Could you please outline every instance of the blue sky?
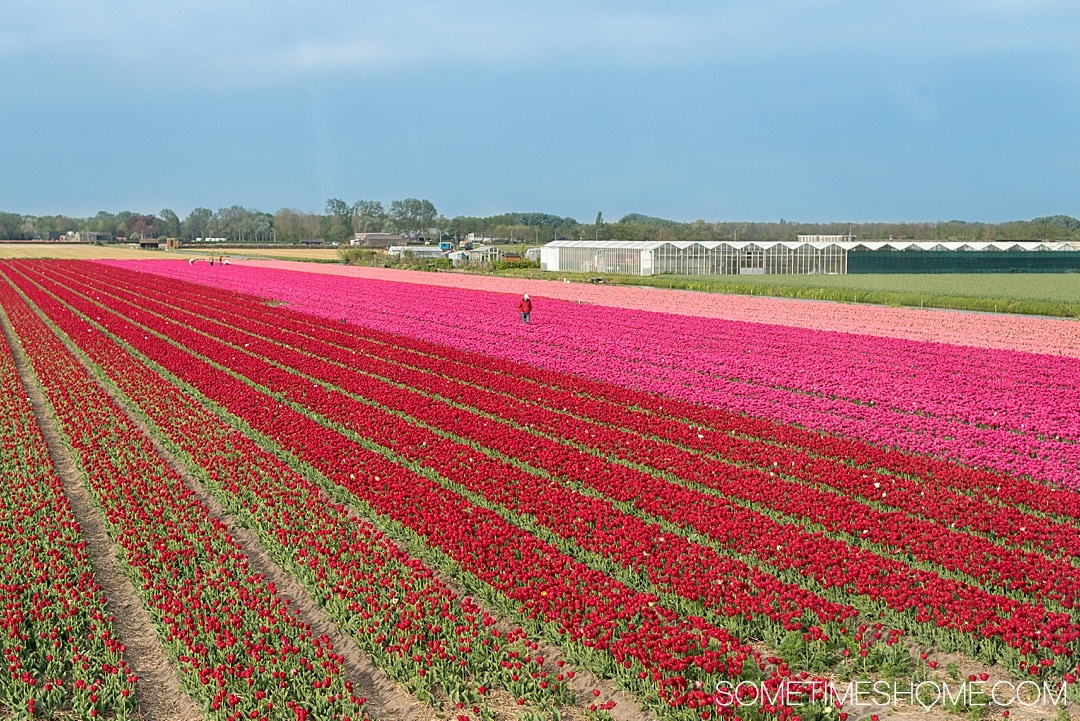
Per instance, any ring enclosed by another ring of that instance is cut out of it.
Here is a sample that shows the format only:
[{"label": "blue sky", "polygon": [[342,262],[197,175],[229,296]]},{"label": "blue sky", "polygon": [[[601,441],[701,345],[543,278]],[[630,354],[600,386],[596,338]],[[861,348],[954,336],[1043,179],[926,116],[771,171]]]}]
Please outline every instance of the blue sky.
[{"label": "blue sky", "polygon": [[535,210],[591,222],[599,210],[610,221],[632,212],[688,221],[1002,221],[1062,213],[1080,217],[1080,4],[1072,0],[741,0],[721,2],[431,2],[173,0],[7,0],[0,29],[0,89],[7,101],[0,117],[0,211],[89,216],[100,210],[145,212],[239,205],[271,212],[283,207],[321,211],[327,198],[381,200],[427,198],[447,217]]}]

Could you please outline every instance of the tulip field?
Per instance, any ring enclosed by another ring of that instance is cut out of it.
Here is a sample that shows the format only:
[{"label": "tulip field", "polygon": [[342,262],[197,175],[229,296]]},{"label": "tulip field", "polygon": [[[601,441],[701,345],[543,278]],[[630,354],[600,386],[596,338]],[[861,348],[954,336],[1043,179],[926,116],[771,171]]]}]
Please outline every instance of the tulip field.
[{"label": "tulip field", "polygon": [[[182,690],[207,719],[537,719],[616,718],[870,720],[868,709],[840,701],[828,690],[851,679],[919,682],[955,676],[980,682],[1007,679],[1070,689],[1080,668],[1080,354],[1047,340],[1040,352],[1009,350],[1004,342],[915,340],[881,322],[875,334],[677,312],[680,294],[654,290],[662,311],[619,306],[618,290],[587,303],[533,289],[533,324],[521,324],[509,293],[303,271],[273,262],[219,266],[181,261],[0,260],[0,400],[5,632],[0,718],[148,718],[129,651],[96,575],[44,430],[59,435],[83,485]],[[727,690],[793,688],[800,692],[740,703]],[[973,717],[1009,715],[1001,703],[962,711]],[[264,554],[289,583],[277,583],[257,569]],[[357,665],[391,681],[386,694]]]}]

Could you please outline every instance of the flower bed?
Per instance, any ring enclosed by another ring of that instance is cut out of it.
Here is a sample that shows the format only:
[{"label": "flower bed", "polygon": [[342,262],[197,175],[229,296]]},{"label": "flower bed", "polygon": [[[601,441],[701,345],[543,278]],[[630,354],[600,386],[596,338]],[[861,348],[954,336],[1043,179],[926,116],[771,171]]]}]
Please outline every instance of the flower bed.
[{"label": "flower bed", "polygon": [[84,539],[54,468],[46,442],[17,371],[11,349],[0,338],[0,468],[4,469],[0,496],[0,570],[0,603],[4,610],[0,623],[0,648],[9,673],[0,674],[0,702],[13,718],[72,714],[84,718],[99,714],[106,717],[131,718],[136,678],[123,658],[124,646],[116,640],[103,591],[95,579]]},{"label": "flower bed", "polygon": [[175,656],[185,687],[212,718],[268,718],[285,710],[302,719],[309,713],[319,718],[356,719],[362,717],[362,702],[340,676],[340,658],[328,643],[295,618],[289,603],[272,585],[249,569],[247,559],[223,527],[154,451],[148,439],[140,433],[52,332],[7,282],[1,282],[0,297],[92,493],[118,546],[165,644]]},{"label": "flower bed", "polygon": [[[1070,358],[805,329],[797,327],[608,308],[540,297],[535,322],[527,329],[516,323],[507,295],[240,266],[212,275],[179,263],[156,261],[127,266],[272,298],[296,310],[548,368],[864,440],[1065,484],[1075,484],[1080,474],[1080,409],[1067,401],[1080,376],[1080,361]],[[1011,326],[1000,329],[1003,341],[1012,335]]]},{"label": "flower bed", "polygon": [[[1080,640],[1080,573],[1071,559],[1080,548],[1080,496],[1026,479],[887,449],[591,379],[386,330],[312,315],[263,300],[98,263],[8,263],[8,276],[99,366],[239,515],[258,527],[263,541],[363,644],[397,613],[381,594],[366,625],[354,621],[363,606],[341,603],[379,582],[356,572],[369,558],[398,559],[368,526],[348,559],[337,552],[348,533],[347,511],[358,513],[483,600],[600,674],[618,681],[657,712],[682,718],[731,714],[713,691],[724,678],[774,684],[789,672],[910,673],[915,661],[901,634],[930,647],[956,650],[1030,679],[1074,681]],[[460,678],[464,701],[474,703],[487,670],[456,644],[471,636],[426,628],[439,610],[421,593],[408,640],[416,654],[369,644],[384,663],[401,666],[406,681],[432,673],[430,690]],[[459,319],[451,329],[530,349],[542,357],[585,353],[568,331],[536,338],[513,321],[487,329]],[[614,356],[677,377],[681,365],[705,351],[726,360],[737,340],[704,337],[698,349],[666,346],[671,364],[648,358],[649,345],[621,341]],[[526,659],[522,673],[492,676],[525,704],[543,705],[543,661]],[[1054,384],[1015,382],[1022,392],[1064,405]],[[976,428],[942,406],[924,427]],[[780,358],[796,340],[755,338],[754,343]],[[1027,437],[1018,415],[1003,426],[976,430]],[[613,313],[614,327],[643,329],[643,321]],[[1036,425],[1069,415],[1055,406],[1031,422]],[[872,418],[923,418],[894,408]],[[777,657],[753,651],[746,639],[762,640]],[[1052,446],[1066,459],[1070,443],[1065,432]],[[401,322],[414,330],[429,322],[415,313]],[[748,372],[743,387],[765,389],[764,381]],[[345,505],[311,503],[326,491]],[[993,357],[972,363],[980,373],[995,367]],[[422,576],[392,575],[393,583],[419,582]],[[807,389],[788,396],[821,400]],[[767,709],[785,719],[793,708]]]},{"label": "flower bed", "polygon": [[[1077,594],[1077,581],[1051,572],[1049,559],[1020,552],[1000,553],[994,545],[931,523],[906,522],[900,515],[877,518],[873,508],[864,507],[853,515],[841,497],[816,494],[810,488],[783,490],[772,472],[740,473],[716,465],[714,475],[699,471],[691,457],[680,461],[678,448],[664,452],[675,459],[665,469],[680,477],[716,487],[729,497],[751,488],[755,504],[817,519],[828,527],[845,529],[850,538],[835,544],[800,536],[796,529],[776,524],[774,519],[731,506],[718,497],[690,492],[641,476],[615,470],[598,457],[590,475],[577,471],[589,458],[567,458],[557,444],[542,445],[523,437],[516,444],[530,448],[523,453],[513,447],[514,429],[501,429],[488,444],[561,475],[569,472],[573,478],[617,499],[636,502],[642,510],[727,542],[736,550],[785,567],[799,567],[827,587],[841,587],[870,597],[897,611],[920,609],[912,621],[967,631],[984,626],[1027,655],[1036,649],[1030,641],[1041,628],[1043,648],[1053,657],[1076,640],[1076,628],[1061,614],[1044,615],[1037,609],[937,577],[858,549],[867,540],[904,550],[928,562],[957,570],[966,569],[968,559],[979,556],[987,567],[972,568],[971,573],[985,573],[989,583],[1007,592],[1025,589],[1041,602],[1050,584],[1060,582],[1057,598],[1072,608]],[[574,498],[503,465],[481,457],[468,457],[468,450],[412,428],[392,415],[379,414],[377,408],[389,406],[426,416],[430,424],[469,435],[467,418],[458,411],[447,417],[423,397],[407,402],[408,391],[355,377],[344,365],[332,366],[321,360],[330,351],[323,344],[307,354],[288,350],[241,331],[247,319],[239,316],[226,326],[184,311],[178,289],[166,291],[175,310],[163,304],[155,309],[181,316],[182,322],[166,332],[178,342],[237,369],[236,352],[209,339],[224,337],[238,350],[304,370],[309,379],[345,386],[372,401],[365,437],[416,462],[424,464],[518,513],[544,519],[550,528],[574,528],[573,519],[594,518],[610,523],[611,509],[596,515]],[[276,368],[243,359],[246,376],[335,422],[340,429],[365,410],[348,400],[304,383]],[[621,528],[620,535],[655,539],[648,551],[662,557],[655,545],[656,532]],[[593,545],[585,535],[573,536],[579,545],[596,548],[613,542],[609,537]],[[719,530],[731,527],[756,529],[750,538]],[[470,435],[477,443],[491,431],[480,428]],[[559,425],[564,435],[574,436],[572,421]],[[819,562],[825,556],[845,559],[837,566]],[[152,290],[141,287],[128,301],[146,297]],[[464,453],[468,463],[439,463],[441,458],[460,459]],[[943,599],[939,608],[928,607],[927,596]],[[484,478],[501,479],[494,487],[476,483]],[[682,518],[680,508],[694,508],[693,519]],[[632,451],[634,446],[626,439],[618,445]],[[126,311],[140,318],[148,316],[133,308]],[[634,460],[648,463],[647,451]],[[1037,576],[1032,585],[1025,586],[1029,575]],[[807,464],[795,456],[801,472]],[[472,402],[473,391],[461,400]],[[1045,633],[1055,627],[1061,635]],[[623,556],[621,565],[633,563]],[[912,595],[909,588],[924,589]],[[424,380],[414,375],[414,385]]]},{"label": "flower bed", "polygon": [[[505,691],[541,710],[568,699],[564,681],[545,671],[521,628],[497,629],[495,618],[478,607],[472,599],[458,597],[417,559],[410,557],[369,524],[350,518],[344,506],[327,498],[321,488],[196,401],[192,389],[162,382],[158,372],[101,333],[85,333],[85,323],[49,295],[28,289],[37,307],[48,314],[69,337],[78,337],[82,349],[163,435],[225,504],[253,527],[273,554],[387,672],[423,700],[437,704],[436,692],[459,708],[489,714],[486,696],[476,690]],[[157,338],[158,353],[169,354],[169,344]]]}]

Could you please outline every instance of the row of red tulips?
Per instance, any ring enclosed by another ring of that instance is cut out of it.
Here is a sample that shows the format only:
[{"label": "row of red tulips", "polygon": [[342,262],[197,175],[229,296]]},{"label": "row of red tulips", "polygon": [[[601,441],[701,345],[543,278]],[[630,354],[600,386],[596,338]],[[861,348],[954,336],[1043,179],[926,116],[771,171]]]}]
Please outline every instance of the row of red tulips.
[{"label": "row of red tulips", "polygon": [[1035,668],[1039,668],[1037,665]]},{"label": "row of red tulips", "polygon": [[[143,330],[125,329],[125,322],[98,305],[93,313],[103,316],[102,325],[126,338],[133,345],[301,456],[304,460],[346,486],[378,510],[414,530],[466,570],[510,598],[524,616],[543,621],[549,630],[557,630],[562,640],[580,648],[581,655],[602,671],[619,674],[628,686],[666,705],[703,708],[709,713],[717,679],[758,676],[758,664],[743,663],[755,654],[730,634],[699,619],[682,617],[662,606],[655,597],[639,593],[567,557],[485,509],[471,505],[422,475],[407,471],[371,451],[336,434],[327,434],[320,425],[282,405],[267,404],[267,397],[223,373],[172,350],[158,355]],[[169,333],[180,333],[183,329],[174,325]],[[124,309],[134,317],[136,309]]]},{"label": "row of red tulips", "polygon": [[20,378],[11,349],[0,336],[0,466],[3,470],[3,484],[0,490],[0,587],[0,646],[7,673],[0,673],[0,701],[10,717],[50,717],[58,713],[86,718],[99,713],[106,718],[130,718],[134,708],[135,677],[123,657],[124,646],[116,639],[104,592],[95,579],[86,544],[50,458],[48,447]]},{"label": "row of red tulips", "polygon": [[[653,583],[665,590],[704,602],[707,607],[725,608],[730,615],[743,616],[746,611],[731,600],[753,588],[756,607],[791,630],[801,630],[801,619],[806,611],[813,612],[812,624],[843,619],[854,614],[854,609],[825,601],[796,587],[788,587],[758,570],[715,554],[708,549],[696,549],[703,556],[697,560],[698,572],[692,577],[687,576],[684,568],[668,559],[666,566],[659,566],[666,556],[675,557],[689,555],[693,552],[685,539],[676,536],[665,539],[665,555],[652,555],[645,570]],[[552,507],[562,507],[561,518],[549,520],[548,525],[558,533],[583,523],[581,516],[618,518],[629,525],[611,529],[595,529],[596,538],[573,537],[575,543],[613,559],[622,567],[642,566],[643,558],[650,558],[649,551],[644,553],[618,539],[655,536],[659,528],[611,510],[607,503],[568,492],[545,483],[544,490]],[[403,422],[391,416],[376,419],[376,425],[385,424],[383,432],[370,438],[407,455],[408,460],[419,462],[427,450],[437,451],[437,445],[446,442],[429,435],[405,448],[397,442]],[[478,461],[496,465],[487,474],[493,477],[499,477],[515,485],[535,480],[518,469],[486,459],[474,453]],[[394,395],[402,395],[389,386],[384,386],[386,402],[393,402]],[[253,351],[262,343],[258,338],[244,336]],[[462,476],[462,483],[468,484],[477,468]],[[515,512],[535,514],[534,510],[518,506]],[[478,428],[470,437],[478,438],[484,434],[484,428]],[[418,403],[430,405],[425,397],[416,397]],[[186,317],[186,324],[197,323],[197,319]],[[198,338],[188,335],[193,343]],[[224,332],[236,333],[227,327]],[[511,435],[517,432],[508,428]]]},{"label": "row of red tulips", "polygon": [[[524,457],[555,474],[564,475],[628,502],[655,516],[681,521],[685,526],[736,546],[738,550],[799,572],[809,571],[822,585],[864,594],[910,616],[915,627],[933,621],[937,626],[998,637],[1030,657],[1013,663],[1038,668],[1043,659],[1056,659],[1060,671],[1071,670],[1068,649],[1077,637],[1075,626],[1060,614],[1050,614],[1038,606],[1024,604],[882,558],[825,539],[803,538],[786,526],[692,489],[679,489],[626,468],[613,467],[596,458],[592,460],[601,470],[583,474],[580,470],[590,459],[574,458],[571,450],[549,441],[547,448],[535,448],[540,441],[513,437],[514,428],[492,433],[490,422],[477,421],[470,435],[460,410],[432,404],[428,398],[414,397],[410,404],[405,391],[381,385],[311,357],[273,345],[235,329],[211,325],[203,319],[187,315],[185,321],[231,338],[235,345],[302,367],[309,373],[329,380],[375,401],[425,418],[436,427],[451,427],[481,441],[513,454],[515,444],[528,449]],[[374,424],[378,442],[416,462],[423,462],[450,476],[437,462],[440,439],[409,432],[402,422],[387,415]],[[292,399],[341,422],[356,412],[346,401],[305,384],[294,387]],[[519,472],[514,499],[500,501],[518,513],[537,513],[520,501],[534,498],[538,486],[527,486],[529,475]],[[736,476],[724,484],[716,484],[717,473],[700,481],[737,495],[742,487],[760,488],[770,481],[764,473],[748,479]],[[249,370],[249,377],[268,378],[278,375],[278,388],[289,388],[290,378],[269,367]],[[984,543],[983,549],[964,549],[950,558],[964,564],[977,552],[982,558],[999,549]],[[772,496],[750,496],[748,500],[765,501],[766,507],[781,507],[788,500],[783,489]],[[752,541],[717,532],[725,527],[759,529]],[[697,470],[691,461],[673,468],[680,477],[693,479]],[[837,573],[824,561],[825,557],[847,559],[844,573]],[[1010,583],[1023,577],[1023,570],[998,567]],[[514,476],[508,467],[496,467],[487,475],[504,478]],[[926,592],[913,593],[912,588],[925,588],[938,603],[927,610]],[[694,507],[694,519],[678,519],[679,508]],[[565,518],[550,517],[548,526],[567,528]],[[931,539],[918,549],[930,554],[939,548]],[[828,512],[830,500],[819,499],[819,514]],[[656,537],[652,529],[641,529],[636,535],[644,538]],[[236,353],[232,349],[217,351],[229,355],[218,359],[228,362]],[[892,535],[891,545],[902,544],[904,536]],[[405,437],[411,445],[411,451],[398,449]],[[573,508],[573,502],[561,497],[560,506]],[[1000,649],[983,649],[993,659]],[[606,539],[600,538],[597,546],[611,548]],[[954,534],[975,544],[981,539]],[[1042,630],[1041,648],[1032,640],[1041,637],[1034,631]],[[488,488],[488,497],[504,487]],[[633,445],[626,442],[612,445],[622,448]],[[863,523],[873,528],[875,518]],[[655,549],[643,553],[653,558]],[[193,335],[187,343],[199,343]],[[578,536],[584,547],[591,547]]]},{"label": "row of red tulips", "polygon": [[[503,425],[496,434],[482,426],[473,434],[464,433],[455,414],[455,431],[511,457],[517,457],[556,476],[574,476],[577,469],[594,461],[569,443],[604,459],[614,457],[629,465],[644,466],[694,484],[813,523],[856,543],[894,552],[971,577],[998,591],[1059,602],[1066,608],[1075,608],[1080,591],[1080,570],[1063,565],[1044,555],[1001,546],[989,539],[955,530],[955,519],[1005,517],[1003,524],[1016,523],[1007,511],[988,514],[986,504],[949,492],[935,494],[935,487],[924,482],[866,472],[782,448],[724,437],[705,454],[591,421],[524,402],[513,396],[515,380],[503,378],[488,379],[494,391],[369,357],[365,359],[363,377],[351,371],[356,356],[347,348],[312,340],[300,351],[264,343],[259,335],[241,335],[241,328],[221,327],[205,317],[184,316],[195,328],[247,346],[250,350],[440,428],[446,428],[446,402],[475,411]],[[1018,522],[1044,526],[1055,540],[1080,541],[1074,528],[1029,516]],[[297,345],[297,339],[284,330],[264,327],[253,330],[276,343]],[[939,517],[939,523],[890,509],[896,505]],[[833,490],[850,488],[874,502],[870,505]],[[752,459],[758,467],[737,468]],[[948,509],[940,495],[952,495]],[[399,385],[397,389],[379,381],[383,379]]]},{"label": "row of red tulips", "polygon": [[[137,430],[120,409],[88,375],[86,370],[7,282],[0,282],[0,297],[92,493],[164,641],[175,657],[186,689],[212,719],[307,717],[353,719],[361,717],[363,700],[354,696],[350,684],[340,676],[341,660],[324,637],[315,637],[271,583],[251,571],[247,559],[224,528],[154,451],[148,439]],[[9,269],[1,269],[0,274],[11,278]]]},{"label": "row of red tulips", "polygon": [[[500,416],[518,408],[525,415],[506,416],[534,427],[545,425],[561,432],[567,413],[634,434],[627,438],[621,432],[594,434],[589,440],[601,451],[638,450],[638,454],[656,458],[655,441],[660,440],[731,462],[757,467],[767,472],[783,469],[792,479],[832,489],[882,508],[897,509],[945,527],[948,534],[954,529],[968,529],[991,538],[995,543],[1021,548],[1029,546],[1051,555],[1070,558],[1080,553],[1080,536],[1073,525],[1042,517],[1041,513],[1067,511],[1071,505],[1048,501],[1045,487],[1039,487],[1035,515],[998,499],[999,494],[1009,497],[1009,487],[1002,493],[1000,485],[1015,486],[1020,500],[1029,499],[1031,484],[997,475],[992,496],[971,497],[973,484],[942,482],[942,476],[954,477],[959,473],[977,479],[985,474],[939,462],[924,468],[915,476],[906,465],[903,473],[876,471],[880,458],[869,458],[865,464],[853,465],[849,460],[869,452],[880,457],[879,449],[741,418],[742,429],[731,423],[719,431],[628,408],[626,400],[608,401],[581,394],[578,387],[596,387],[597,383],[541,371],[548,381],[561,383],[563,387],[535,384],[524,390],[520,376],[539,372],[517,363],[512,369],[488,370],[483,365],[510,362],[443,348],[445,354],[465,356],[465,361],[401,347],[424,344],[413,339],[393,338],[396,344],[388,344],[385,335],[320,321],[314,327],[310,318],[256,305],[244,317],[258,333],[293,346],[299,337],[310,351],[347,363],[355,362],[354,352],[366,357],[418,368],[481,388],[498,390],[519,403],[484,408]],[[214,318],[231,307],[220,291],[187,290],[188,284],[141,283],[120,270],[111,281],[114,288],[125,287],[143,297],[148,294],[167,301],[180,296],[202,308],[201,313]],[[1026,585],[1040,595],[1053,591],[1067,608],[1075,606],[1074,583],[1047,572],[1041,558],[1028,558],[1025,576],[1034,569],[1039,580]],[[787,436],[799,433],[801,445],[793,448],[736,435],[756,432],[761,427],[780,430]],[[376,370],[407,385],[427,386],[430,382]],[[926,524],[902,530],[903,538],[919,538]],[[958,552],[959,557],[983,556],[985,546]],[[1062,500],[1076,502],[1080,494],[1061,492]],[[684,404],[676,404],[698,414],[702,409]],[[727,422],[732,416],[718,411],[714,415]],[[360,335],[371,335],[379,340],[367,340]],[[637,394],[656,404],[652,396]]]},{"label": "row of red tulips", "polygon": [[[1031,653],[1036,629],[1061,631],[1059,636],[1050,635],[1045,646],[1056,654],[1074,639],[1076,630],[1062,615],[1048,615],[1039,607],[1021,604],[911,569],[871,554],[858,554],[842,544],[830,544],[820,539],[810,539],[811,548],[787,525],[771,523],[765,516],[732,506],[723,499],[696,493],[653,479],[650,487],[629,468],[607,468],[601,459],[579,459],[578,464],[564,463],[552,470],[642,508],[653,515],[681,522],[686,526],[772,562],[794,568],[803,560],[813,576],[827,586],[848,587],[855,583],[861,593],[885,600],[892,608],[921,611],[927,605],[925,593],[913,594],[910,589],[925,584],[940,602],[936,624],[966,631],[982,626],[1026,653]],[[444,459],[455,455],[454,443],[418,431],[404,421],[387,414],[374,419],[361,435],[448,476]],[[503,450],[513,453],[507,429],[495,429],[491,422],[480,422],[470,430],[464,413],[417,397],[406,407],[405,391],[360,380],[350,389],[378,402],[407,408],[413,415],[426,414],[436,427],[453,427],[475,439],[492,438],[488,445],[511,446]],[[362,410],[339,396],[289,376],[271,366],[257,366],[244,371],[248,377],[266,383],[304,407],[315,410],[342,426]],[[520,505],[520,498],[534,502],[544,483],[526,484],[530,476],[480,456],[466,469],[456,468],[459,478],[499,478],[499,483],[489,487],[486,496],[511,488],[515,500],[500,499],[516,513],[537,513],[536,509]],[[291,359],[278,347],[274,360],[307,367],[309,381],[317,377],[348,385],[352,379],[314,358]],[[575,509],[573,502],[546,487],[540,497],[551,498],[557,508]],[[545,463],[544,453],[536,454],[538,442],[516,440],[534,463]],[[831,558],[846,557],[844,574],[831,573],[822,553]],[[261,340],[246,337],[249,353],[274,352],[274,348],[261,348]],[[220,349],[217,360],[227,362],[235,355],[235,349]],[[548,526],[568,528],[565,518],[549,517]],[[735,529],[757,528],[751,540],[743,538]],[[654,539],[656,532],[648,528],[637,536]],[[930,613],[914,614],[916,621],[930,621]],[[685,508],[695,509],[692,518],[681,519]],[[861,579],[851,577],[861,568],[865,574]],[[689,465],[679,475],[693,475]],[[773,546],[783,546],[783,552],[773,552]],[[768,503],[776,507],[779,497]],[[199,342],[192,336],[186,343]]]},{"label": "row of red tulips", "polygon": [[[832,447],[839,458],[871,458],[874,463],[900,471],[907,470],[923,477],[930,470],[938,480],[955,481],[962,487],[977,488],[990,499],[1004,494],[1010,503],[1021,502],[1052,512],[1059,511],[1080,519],[1080,498],[1077,494],[1047,493],[1045,487],[1038,483],[1021,483],[1019,488],[998,474],[989,473],[973,475],[948,463],[932,458],[876,448],[860,442],[836,438],[825,438],[820,441]],[[576,381],[593,386],[594,395],[613,398],[620,402],[628,399],[641,400],[641,408],[659,410],[665,417],[677,412],[706,425],[732,420],[739,426],[745,421],[740,416],[690,404],[667,397],[659,398],[653,395],[575,377]],[[562,375],[495,357],[485,356],[438,345],[438,353],[458,358],[524,379],[557,379]],[[757,428],[762,434],[790,439],[801,444],[800,438],[809,437],[811,443],[817,434],[763,420]],[[350,326],[355,332],[392,339],[393,344],[407,344],[411,347],[432,348],[437,347],[422,341],[407,342],[399,336]],[[205,285],[198,285],[207,297],[228,297],[228,292],[223,293]],[[249,287],[260,289],[258,282],[252,282]],[[152,266],[151,272],[163,272],[160,268]],[[328,298],[332,305],[338,299]],[[960,478],[953,477],[959,471]],[[259,271],[251,270],[253,276]]]},{"label": "row of red tulips", "polygon": [[[370,525],[352,520],[342,505],[330,502],[316,485],[171,384],[159,382],[161,376],[102,333],[86,333],[79,344],[97,366],[191,465],[220,499],[259,533],[261,541],[277,558],[380,665],[422,699],[437,702],[433,695],[441,691],[456,707],[489,717],[487,698],[476,689],[503,690],[541,710],[566,699],[566,685],[557,673],[547,673],[520,628],[496,629],[496,620],[468,598],[459,598],[424,565],[404,553]],[[48,295],[33,292],[36,306],[55,319],[60,329],[77,336],[84,324]],[[163,340],[146,337],[148,344],[156,341],[163,353],[169,352]]]},{"label": "row of red tulips", "polygon": [[[614,559],[620,567],[641,567],[644,559],[650,559],[644,569],[653,584],[726,611],[730,615],[742,617],[747,610],[734,601],[753,589],[755,607],[790,630],[802,630],[801,620],[806,612],[812,612],[811,623],[842,620],[854,614],[854,609],[825,601],[796,587],[788,587],[762,572],[704,549],[698,549],[697,572],[690,577],[681,565],[673,562],[670,558],[691,556],[695,551],[684,538],[677,536],[662,538],[664,554],[643,552],[625,539],[654,537],[660,528],[612,510],[606,502],[572,493],[544,482],[549,509],[560,508],[560,518],[549,518],[546,525],[556,531],[565,531],[575,526],[593,524],[591,519],[612,518],[625,522],[626,526],[594,529],[594,537],[573,536],[575,544]],[[427,449],[437,454],[439,444],[461,448],[429,434],[405,447],[395,439],[414,430],[395,417],[378,414],[374,423],[385,428],[377,434],[365,436],[407,455],[407,460],[419,462]],[[468,485],[477,473],[509,481],[512,486],[537,480],[517,469],[474,453],[477,462],[494,466],[486,471],[478,467],[471,468],[467,474],[454,473],[452,468],[434,468]],[[253,350],[262,342],[256,337],[245,336]],[[536,509],[517,507],[514,512],[538,515]],[[390,392],[385,400],[392,401],[394,388],[384,387]],[[188,317],[183,319],[188,325],[198,320]],[[197,336],[187,336],[191,342],[198,342]],[[496,494],[500,489],[495,487],[488,491]],[[219,349],[222,353],[231,354],[228,349]],[[426,403],[426,398],[418,397],[419,402]],[[230,327],[225,332],[236,333]],[[530,499],[527,492],[522,500]]]}]

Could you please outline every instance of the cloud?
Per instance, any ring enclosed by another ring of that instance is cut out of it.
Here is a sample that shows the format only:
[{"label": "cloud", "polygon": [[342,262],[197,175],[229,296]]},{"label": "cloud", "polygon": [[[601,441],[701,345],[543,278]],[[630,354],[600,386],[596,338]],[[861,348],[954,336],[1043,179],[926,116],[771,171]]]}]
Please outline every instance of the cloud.
[{"label": "cloud", "polygon": [[960,0],[952,4],[931,0],[910,0],[899,10],[858,0],[736,0],[720,3],[673,0],[667,3],[552,0],[546,3],[455,2],[406,0],[394,4],[329,0],[268,4],[245,0],[202,0],[154,2],[123,0],[91,5],[77,0],[14,0],[0,32],[0,58],[40,52],[78,52],[86,61],[164,77],[179,83],[236,85],[272,84],[285,79],[338,72],[379,75],[417,68],[450,67],[663,66],[713,64],[738,65],[768,59],[800,61],[822,55],[850,55],[853,63],[918,54],[927,61],[974,54],[1028,51],[1074,53],[1070,29],[1080,14],[1080,5],[1067,0]]}]

